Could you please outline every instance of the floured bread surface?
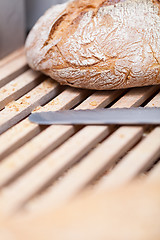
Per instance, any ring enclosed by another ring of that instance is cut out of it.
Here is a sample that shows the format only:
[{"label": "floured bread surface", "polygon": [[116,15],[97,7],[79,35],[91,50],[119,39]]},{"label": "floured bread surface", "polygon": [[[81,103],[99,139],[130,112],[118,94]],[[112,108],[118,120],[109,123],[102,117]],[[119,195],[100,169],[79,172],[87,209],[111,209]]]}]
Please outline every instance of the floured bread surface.
[{"label": "floured bread surface", "polygon": [[160,2],[157,0],[129,0],[124,1],[120,0],[76,0],[63,4],[54,6],[45,13],[39,20],[31,31],[26,42],[26,53],[29,65],[35,70],[39,70],[50,76],[62,84],[72,85],[70,86],[100,90],[105,89],[116,89],[149,85],[160,84]]}]

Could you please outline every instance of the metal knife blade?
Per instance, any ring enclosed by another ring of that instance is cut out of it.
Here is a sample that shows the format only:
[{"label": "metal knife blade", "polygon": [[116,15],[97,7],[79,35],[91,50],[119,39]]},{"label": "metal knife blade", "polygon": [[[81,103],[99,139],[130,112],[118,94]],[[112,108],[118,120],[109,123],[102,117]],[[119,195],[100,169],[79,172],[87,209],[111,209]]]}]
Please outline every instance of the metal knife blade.
[{"label": "metal knife blade", "polygon": [[137,108],[115,108],[88,110],[63,110],[59,111],[39,112],[33,113],[29,116],[29,120],[32,122],[43,125],[50,125],[54,124],[63,125],[102,125],[106,124],[111,125],[109,124],[122,125],[139,125],[143,124],[152,125],[156,125],[160,124],[160,108],[146,108],[141,107]]}]

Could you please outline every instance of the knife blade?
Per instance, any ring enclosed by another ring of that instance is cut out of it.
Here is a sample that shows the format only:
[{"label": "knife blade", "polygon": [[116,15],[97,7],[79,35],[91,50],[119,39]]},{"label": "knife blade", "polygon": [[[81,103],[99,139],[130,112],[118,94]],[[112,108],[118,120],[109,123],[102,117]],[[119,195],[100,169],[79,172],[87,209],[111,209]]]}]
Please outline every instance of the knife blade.
[{"label": "knife blade", "polygon": [[29,121],[42,125],[50,125],[54,124],[63,125],[102,125],[106,124],[111,125],[109,124],[122,125],[140,125],[144,124],[151,125],[156,125],[160,124],[160,108],[147,108],[139,107],[137,108],[110,108],[90,110],[62,110],[58,111],[38,112],[32,113],[29,117]]}]

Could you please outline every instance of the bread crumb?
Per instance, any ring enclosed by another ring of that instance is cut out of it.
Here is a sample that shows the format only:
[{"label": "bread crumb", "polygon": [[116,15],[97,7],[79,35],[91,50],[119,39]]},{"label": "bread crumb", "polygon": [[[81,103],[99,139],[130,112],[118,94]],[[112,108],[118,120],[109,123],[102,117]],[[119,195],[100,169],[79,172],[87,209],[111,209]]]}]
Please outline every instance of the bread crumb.
[{"label": "bread crumb", "polygon": [[6,110],[7,108],[11,111],[16,111],[16,112],[20,111],[20,110],[25,108],[29,106],[30,102],[29,104],[26,100],[26,96],[25,98],[18,100],[17,102],[13,101],[7,104],[5,108]]},{"label": "bread crumb", "polygon": [[89,103],[91,104],[89,105],[93,106],[97,106],[97,102],[95,101],[93,101]]},{"label": "bread crumb", "polygon": [[60,103],[58,98],[54,99],[47,105],[58,105]]},{"label": "bread crumb", "polygon": [[120,134],[119,136],[120,138],[124,138],[124,134]]},{"label": "bread crumb", "polygon": [[2,88],[2,93],[4,93],[8,90],[5,88],[3,90]]},{"label": "bread crumb", "polygon": [[52,80],[48,80],[42,83],[42,87],[47,89],[48,88],[52,88],[53,86],[53,81]]},{"label": "bread crumb", "polygon": [[19,104],[18,104],[14,101],[13,101],[9,103],[8,103],[5,108],[6,110],[8,108],[12,111],[19,111],[19,106],[18,108]]},{"label": "bread crumb", "polygon": [[13,83],[12,86],[16,87],[17,86],[17,82],[15,83]]},{"label": "bread crumb", "polygon": [[41,106],[37,106],[35,109],[34,108],[32,112],[36,112],[40,110],[41,110],[42,107]]}]

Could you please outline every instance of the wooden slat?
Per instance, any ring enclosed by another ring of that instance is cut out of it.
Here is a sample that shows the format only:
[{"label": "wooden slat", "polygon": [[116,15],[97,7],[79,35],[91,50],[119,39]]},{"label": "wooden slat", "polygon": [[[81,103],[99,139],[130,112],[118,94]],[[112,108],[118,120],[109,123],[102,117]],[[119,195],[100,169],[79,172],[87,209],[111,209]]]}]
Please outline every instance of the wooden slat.
[{"label": "wooden slat", "polygon": [[42,80],[43,79],[38,77],[42,76],[39,72],[31,71],[33,70],[29,70],[19,76],[17,78],[10,82],[6,85],[4,87],[0,88],[0,110],[2,109],[10,102],[17,99],[25,94],[33,88],[37,86]]},{"label": "wooden slat", "polygon": [[6,84],[12,79],[16,77],[20,74],[24,72],[24,71],[28,69],[27,63],[26,61],[26,57],[23,55],[18,56],[16,59],[12,60],[14,61],[9,62],[1,67],[0,68],[0,87],[1,87]]},{"label": "wooden slat", "polygon": [[44,104],[52,98],[58,93],[59,89],[59,85],[52,80],[48,79],[29,92],[25,95],[16,101],[14,101],[8,104],[5,108],[5,109],[0,112],[0,134],[7,130],[9,128],[28,115],[35,107],[39,105]]},{"label": "wooden slat", "polygon": [[[41,132],[41,128],[38,124],[32,123],[27,119],[26,119],[21,122],[4,133],[0,136],[0,147],[1,145],[0,152],[0,160],[1,160],[19,147],[26,143],[27,141],[35,136],[39,133]],[[40,111],[53,110],[51,111],[66,109],[72,108],[73,106],[77,104],[81,101],[86,97],[87,91],[75,89],[69,87],[61,93],[56,97],[44,106],[42,107],[38,106],[34,111]]]},{"label": "wooden slat", "polygon": [[[26,178],[25,176],[19,179],[20,185],[22,184],[23,191],[22,195],[18,194],[18,198],[27,198],[32,196],[35,192],[41,188],[43,188],[46,183],[47,185],[49,181],[53,180],[58,173],[64,171],[64,169],[69,167],[73,162],[75,162],[84,154],[90,150],[89,146],[86,152],[87,145],[87,141],[91,140],[84,140],[84,145],[82,144],[84,136],[92,136],[95,140],[97,137],[95,132],[99,130],[98,129],[102,127],[94,126],[91,135],[90,127],[86,127],[80,131],[79,135],[77,134],[69,140],[58,149],[46,158],[34,169],[31,170],[31,173],[27,173]],[[127,128],[126,133],[126,138],[119,150],[118,153],[120,156],[132,146],[137,142],[142,135],[143,131],[139,126],[139,128],[133,127],[135,128]],[[120,100],[120,105],[116,104],[116,107],[120,107],[124,106],[128,107],[133,105],[136,106],[136,102],[140,103],[139,97],[143,99],[142,101],[146,100],[145,96],[150,97],[148,96],[158,89],[154,88],[147,88],[144,90],[140,89],[135,96],[135,89],[133,89],[122,98],[128,99],[128,95],[132,96],[132,101],[128,101],[130,102]],[[32,178],[33,185],[28,190],[27,186]],[[33,181],[33,178],[37,178],[41,174],[41,181]],[[118,139],[116,143],[118,143],[122,136],[121,137],[122,133],[116,138]],[[104,127],[102,132],[110,129],[109,127]],[[16,183],[10,187],[12,189],[16,188]],[[121,132],[124,132],[126,128],[122,128]],[[105,146],[101,153],[105,152]],[[51,164],[53,164],[54,168],[50,168]],[[115,148],[116,147],[112,148],[112,152],[114,152]],[[71,154],[71,152],[73,151],[73,158]],[[65,155],[69,152],[69,156]],[[94,154],[90,159],[96,155]],[[82,145],[84,148],[79,147]],[[82,131],[82,137],[80,136]],[[104,165],[107,162],[103,162]],[[42,172],[44,173],[42,178]],[[16,193],[16,190],[12,191]],[[77,142],[81,144],[76,144]],[[94,141],[92,146],[94,146]],[[121,105],[122,103],[123,101],[123,105]],[[51,172],[49,175],[49,171]],[[19,189],[18,185],[17,189]],[[113,141],[114,143],[114,138]]]},{"label": "wooden slat", "polygon": [[0,67],[1,67],[6,64],[8,64],[8,62],[10,62],[17,58],[18,57],[22,55],[24,55],[24,47],[21,48],[15,51],[9,55],[4,58],[0,60]]},{"label": "wooden slat", "polygon": [[[8,157],[4,159],[1,165],[0,166],[0,172],[2,172],[2,174],[0,174],[0,185],[4,185],[9,179],[14,177],[16,175],[24,168],[25,168],[32,163],[37,161],[52,150],[74,133],[76,132],[76,128],[73,126],[55,126],[53,125],[48,128],[28,143],[19,149],[14,153]],[[107,92],[106,90],[105,94],[105,98],[104,96],[104,92],[102,92],[102,97],[100,93],[100,95],[101,101],[95,106],[94,107],[102,106],[102,102],[104,102],[108,104],[121,94],[121,91]],[[89,105],[92,109],[93,107],[92,103],[90,106],[90,102],[92,102],[95,94],[91,95],[93,96],[85,100],[86,104],[86,107],[89,108]],[[7,167],[14,164],[14,168],[9,168]],[[76,108],[77,109],[81,109],[81,104]],[[82,104],[83,109],[85,105],[84,103],[83,103]],[[23,161],[20,160],[23,158]],[[103,132],[102,135],[103,137]]]},{"label": "wooden slat", "polygon": [[134,178],[141,172],[145,171],[150,167],[151,167],[156,160],[160,157],[160,127],[157,127],[142,141],[130,152],[127,154],[125,158],[123,158],[121,162],[117,164],[117,166],[113,169],[108,174],[102,181],[99,185],[99,190],[103,190],[107,188],[111,188],[119,186],[126,183],[130,181]]}]

